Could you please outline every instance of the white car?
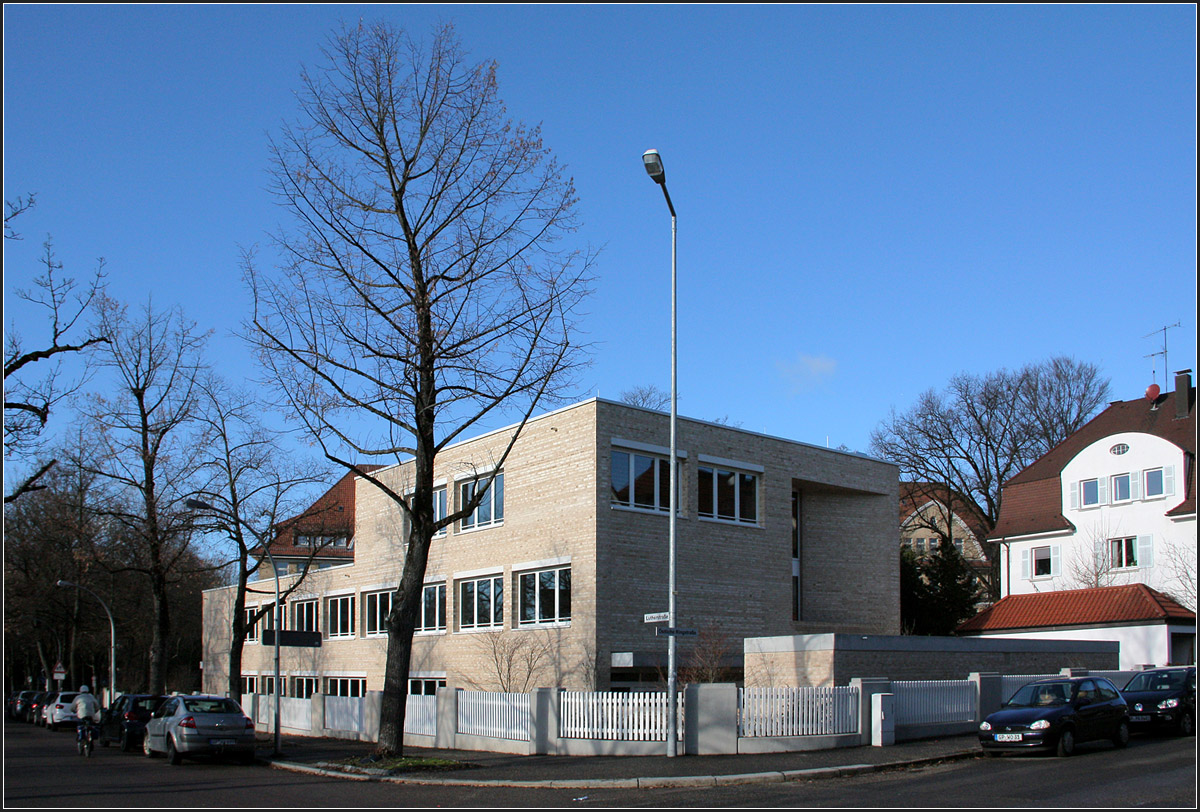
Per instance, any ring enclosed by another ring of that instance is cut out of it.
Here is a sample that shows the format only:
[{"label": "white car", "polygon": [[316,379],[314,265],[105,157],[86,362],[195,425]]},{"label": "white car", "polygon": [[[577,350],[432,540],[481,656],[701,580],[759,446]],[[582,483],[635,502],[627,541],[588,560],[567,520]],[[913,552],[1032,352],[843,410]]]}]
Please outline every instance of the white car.
[{"label": "white car", "polygon": [[180,764],[184,758],[196,755],[231,755],[244,763],[254,762],[255,730],[254,724],[235,701],[222,696],[194,694],[171,696],[155,710],[146,726],[143,742],[143,753],[150,757],[164,752],[172,765]]},{"label": "white car", "polygon": [[73,728],[78,724],[79,720],[73,709],[73,704],[78,694],[77,692],[62,692],[49,695],[42,711],[45,726],[52,730],[56,730],[61,726],[69,725]]}]

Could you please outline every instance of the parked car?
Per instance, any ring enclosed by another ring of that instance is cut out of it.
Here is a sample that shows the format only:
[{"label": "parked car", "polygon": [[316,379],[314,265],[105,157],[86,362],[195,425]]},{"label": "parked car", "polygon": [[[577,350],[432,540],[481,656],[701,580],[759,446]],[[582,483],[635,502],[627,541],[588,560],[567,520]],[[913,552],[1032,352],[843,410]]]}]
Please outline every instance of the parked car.
[{"label": "parked car", "polygon": [[1196,667],[1162,668],[1144,671],[1131,678],[1121,692],[1129,706],[1129,720],[1133,730],[1172,730],[1182,735],[1191,735],[1195,734],[1196,694]]},{"label": "parked car", "polygon": [[226,697],[196,694],[170,697],[155,710],[146,726],[143,742],[143,753],[150,757],[164,752],[172,765],[180,764],[184,758],[199,755],[232,755],[247,764],[254,761],[255,724],[246,716],[236,702]]},{"label": "parked car", "polygon": [[102,746],[107,746],[111,742],[117,742],[122,751],[128,752],[141,747],[146,725],[152,715],[169,697],[161,695],[139,694],[127,694],[118,697],[115,703],[103,713],[99,740]]},{"label": "parked car", "polygon": [[1063,757],[1072,755],[1080,742],[1108,739],[1118,748],[1127,746],[1130,731],[1126,700],[1109,680],[1098,677],[1064,677],[1034,681],[1023,686],[998,711],[991,714],[980,724],[978,735],[984,754],[995,755],[1008,751],[1050,750]]},{"label": "parked car", "polygon": [[52,692],[40,692],[31,700],[27,714],[27,721],[36,726],[40,726],[44,722],[43,713],[46,701]]},{"label": "parked car", "polygon": [[29,717],[31,704],[40,692],[30,690],[26,690],[19,693],[13,705],[13,718],[19,721],[27,721]]},{"label": "parked car", "polygon": [[78,696],[78,692],[60,692],[49,695],[45,703],[43,714],[44,721],[42,725],[56,732],[60,727],[69,725],[73,730],[79,720],[73,709],[74,700]]}]

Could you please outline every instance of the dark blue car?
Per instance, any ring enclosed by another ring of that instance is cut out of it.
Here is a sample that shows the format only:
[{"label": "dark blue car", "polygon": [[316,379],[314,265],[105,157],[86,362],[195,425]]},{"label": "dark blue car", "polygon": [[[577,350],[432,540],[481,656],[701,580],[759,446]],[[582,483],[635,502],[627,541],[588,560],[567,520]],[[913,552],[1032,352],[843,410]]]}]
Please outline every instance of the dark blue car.
[{"label": "dark blue car", "polygon": [[1129,720],[1134,731],[1147,730],[1173,731],[1183,735],[1193,735],[1195,731],[1196,667],[1149,669],[1134,676],[1121,691],[1129,706]]},{"label": "dark blue car", "polygon": [[1097,740],[1109,740],[1118,748],[1127,746],[1130,732],[1126,701],[1111,682],[1101,677],[1060,677],[1031,682],[1019,689],[1000,710],[988,716],[979,727],[979,740],[984,754],[995,755],[1003,752],[1052,751],[1063,757],[1073,755],[1078,743]]}]

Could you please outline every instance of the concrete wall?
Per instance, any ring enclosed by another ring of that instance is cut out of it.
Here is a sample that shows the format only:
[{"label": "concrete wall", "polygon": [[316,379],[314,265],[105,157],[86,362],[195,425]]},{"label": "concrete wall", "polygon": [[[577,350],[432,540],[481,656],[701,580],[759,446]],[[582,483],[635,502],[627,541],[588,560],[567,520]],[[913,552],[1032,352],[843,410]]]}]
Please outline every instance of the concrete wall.
[{"label": "concrete wall", "polygon": [[795,685],[833,686],[849,684],[852,679],[866,675],[898,680],[961,679],[963,674],[979,671],[1013,674],[1057,673],[1061,668],[1118,669],[1120,644],[1109,641],[1068,640],[996,640],[977,638],[824,634],[748,639],[744,642],[746,686]]}]

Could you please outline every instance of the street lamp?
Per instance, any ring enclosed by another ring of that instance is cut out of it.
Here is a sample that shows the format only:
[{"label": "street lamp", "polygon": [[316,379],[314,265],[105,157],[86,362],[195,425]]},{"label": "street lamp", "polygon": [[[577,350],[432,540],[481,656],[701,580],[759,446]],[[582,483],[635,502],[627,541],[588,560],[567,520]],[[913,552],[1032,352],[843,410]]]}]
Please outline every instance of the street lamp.
[{"label": "street lamp", "polygon": [[[282,619],[280,603],[280,583],[279,572],[270,550],[270,542],[261,545],[266,554],[274,575],[275,599],[273,610],[274,664],[274,687],[273,756],[280,756],[280,709],[281,702],[280,641],[282,626]],[[205,502],[194,499],[187,499],[184,504],[190,509],[211,511],[245,526],[253,533],[253,529],[238,517],[227,513]]]},{"label": "street lamp", "polygon": [[678,707],[677,702],[676,586],[676,527],[678,491],[677,476],[677,357],[676,272],[677,218],[666,184],[665,169],[658,151],[652,148],[643,154],[643,164],[650,177],[661,186],[671,217],[671,338],[669,488],[669,539],[668,672],[668,730],[667,757],[677,756]]},{"label": "street lamp", "polygon": [[104,609],[108,617],[110,625],[110,661],[109,684],[109,707],[111,707],[115,694],[116,677],[115,656],[115,625],[112,614],[107,605],[95,592],[88,588],[62,579],[56,581],[56,586],[62,588],[72,587],[89,593],[99,602]]}]

